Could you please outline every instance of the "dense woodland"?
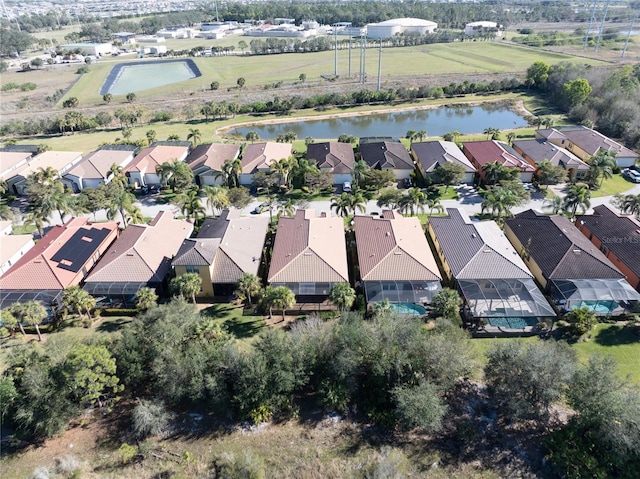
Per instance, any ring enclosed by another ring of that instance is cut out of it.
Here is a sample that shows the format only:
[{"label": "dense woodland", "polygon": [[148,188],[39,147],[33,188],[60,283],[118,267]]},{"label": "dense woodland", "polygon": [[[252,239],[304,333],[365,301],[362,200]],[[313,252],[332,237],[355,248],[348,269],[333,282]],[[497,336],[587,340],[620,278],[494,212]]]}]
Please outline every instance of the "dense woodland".
[{"label": "dense woodland", "polygon": [[[553,471],[567,478],[596,477],[636,478],[640,473],[640,392],[617,378],[612,360],[595,358],[585,365],[579,365],[569,347],[551,340],[546,342],[497,344],[489,353],[484,373],[488,388],[488,402],[476,392],[466,404],[460,404],[460,392],[469,386],[468,377],[476,365],[468,334],[443,316],[426,325],[421,318],[397,316],[381,304],[366,321],[359,313],[342,313],[339,318],[323,319],[313,316],[294,324],[290,331],[268,328],[250,343],[240,342],[212,318],[197,313],[194,306],[179,298],[164,305],[150,307],[123,331],[121,338],[70,344],[52,335],[41,349],[30,344],[14,348],[0,386],[3,423],[16,428],[17,438],[35,440],[57,434],[86,407],[108,412],[119,398],[138,398],[121,440],[133,443],[164,432],[174,421],[175,414],[200,411],[212,419],[212,428],[229,423],[295,419],[311,408],[337,412],[356,420],[375,424],[390,437],[408,430],[445,440],[460,446],[485,434],[479,416],[489,417],[498,435],[516,427],[540,437]],[[576,413],[566,424],[557,421],[556,405],[563,397]],[[441,313],[452,309],[444,301]]]}]

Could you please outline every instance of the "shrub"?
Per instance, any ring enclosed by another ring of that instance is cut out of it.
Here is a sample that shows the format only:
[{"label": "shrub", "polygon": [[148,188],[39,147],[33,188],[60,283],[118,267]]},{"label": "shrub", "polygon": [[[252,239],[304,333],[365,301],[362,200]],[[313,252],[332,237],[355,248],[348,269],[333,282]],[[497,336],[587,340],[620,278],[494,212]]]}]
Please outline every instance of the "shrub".
[{"label": "shrub", "polygon": [[137,450],[135,446],[130,445],[126,443],[123,443],[118,450],[118,453],[121,459],[122,464],[126,464],[130,462],[137,454]]},{"label": "shrub", "polygon": [[120,316],[136,316],[139,311],[134,308],[105,308],[101,310],[101,316],[105,317]]},{"label": "shrub", "polygon": [[133,410],[132,417],[132,426],[134,435],[139,439],[144,439],[149,436],[153,436],[161,434],[166,428],[171,418],[171,414],[166,409],[163,404],[145,400],[140,400]]},{"label": "shrub", "polygon": [[27,82],[20,85],[20,90],[24,92],[25,91],[31,91],[36,89],[37,88],[36,84],[31,82]]},{"label": "shrub", "polygon": [[84,74],[89,72],[90,71],[89,67],[85,65],[86,66],[79,67],[76,72],[76,74]]},{"label": "shrub", "polygon": [[1,86],[1,91],[8,91],[21,88],[20,87],[20,85],[14,82],[9,82]]},{"label": "shrub", "polygon": [[170,112],[164,111],[158,111],[153,117],[150,122],[155,122],[168,121],[172,119],[172,115]]}]

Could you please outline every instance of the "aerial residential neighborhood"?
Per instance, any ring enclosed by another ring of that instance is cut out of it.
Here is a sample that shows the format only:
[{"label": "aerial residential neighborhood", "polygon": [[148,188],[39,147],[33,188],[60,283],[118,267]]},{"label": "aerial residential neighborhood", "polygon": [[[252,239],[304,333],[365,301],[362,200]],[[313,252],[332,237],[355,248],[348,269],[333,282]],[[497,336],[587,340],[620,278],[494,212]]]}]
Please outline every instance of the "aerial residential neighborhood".
[{"label": "aerial residential neighborhood", "polygon": [[7,2],[0,14],[0,87],[0,452],[3,477],[268,478],[633,478],[640,476],[640,73],[634,1],[556,2],[305,2],[291,2],[210,3],[81,2],[77,5]]}]

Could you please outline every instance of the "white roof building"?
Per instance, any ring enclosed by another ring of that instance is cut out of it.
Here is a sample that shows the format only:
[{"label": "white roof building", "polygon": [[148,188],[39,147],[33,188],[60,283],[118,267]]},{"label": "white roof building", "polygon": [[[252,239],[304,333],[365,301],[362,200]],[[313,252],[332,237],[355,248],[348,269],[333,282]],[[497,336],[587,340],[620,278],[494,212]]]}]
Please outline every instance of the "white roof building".
[{"label": "white roof building", "polygon": [[377,23],[367,24],[367,37],[373,39],[382,39],[394,37],[397,34],[418,34],[422,35],[432,33],[434,33],[438,26],[438,24],[434,22],[426,20],[414,18],[401,18],[397,19],[393,19]]}]

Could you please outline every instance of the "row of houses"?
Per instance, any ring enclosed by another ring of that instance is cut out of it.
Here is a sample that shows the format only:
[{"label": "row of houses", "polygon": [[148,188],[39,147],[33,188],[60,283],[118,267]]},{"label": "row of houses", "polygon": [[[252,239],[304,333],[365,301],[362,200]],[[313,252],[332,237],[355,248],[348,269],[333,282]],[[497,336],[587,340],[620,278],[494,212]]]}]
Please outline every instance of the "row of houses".
[{"label": "row of houses", "polygon": [[[228,297],[243,273],[259,274],[267,284],[289,287],[301,303],[321,303],[326,301],[334,284],[348,282],[361,289],[368,304],[386,300],[401,311],[422,314],[443,285],[453,285],[463,297],[465,318],[471,323],[483,321],[496,328],[521,329],[534,327],[539,321],[584,305],[600,315],[619,315],[636,310],[640,296],[640,222],[630,216],[621,216],[602,205],[591,215],[580,216],[575,225],[561,215],[546,215],[529,210],[505,221],[504,233],[494,221],[472,221],[461,209],[448,209],[446,216],[432,217],[425,232],[417,217],[405,217],[394,211],[385,211],[379,216],[356,215],[351,228],[346,232],[342,218],[308,209],[297,211],[293,217],[280,217],[274,238],[268,234],[269,217],[241,217],[238,210],[225,211],[220,217],[207,219],[197,235],[192,238],[193,225],[163,210],[149,225],[129,225],[121,234],[116,223],[90,223],[88,218],[75,218],[50,230],[42,240],[15,255],[0,278],[0,307],[33,298],[53,307],[59,302],[64,288],[80,284],[97,299],[111,303],[131,303],[138,289],[149,286],[166,295],[168,276],[195,272],[203,279],[199,297]],[[4,258],[8,235],[1,235],[0,244]]]},{"label": "row of houses", "polygon": [[[0,149],[1,170],[0,176],[15,194],[26,194],[27,176],[41,168],[53,167],[64,182],[74,193],[110,180],[111,168],[114,164],[122,168],[133,187],[160,184],[160,178],[156,168],[164,162],[185,161],[193,171],[197,185],[221,184],[223,180],[220,174],[226,160],[241,159],[240,185],[250,186],[256,172],[268,172],[274,163],[293,154],[292,144],[266,141],[248,144],[243,150],[239,144],[223,143],[202,144],[192,149],[190,142],[166,141],[156,143],[139,151],[132,145],[107,145],[83,157],[80,152],[49,151],[37,154],[35,147],[13,146]],[[634,165],[639,157],[637,153],[593,130],[583,127],[537,130],[535,139],[515,140],[512,145],[496,140],[463,142],[461,150],[454,142],[440,141],[413,142],[408,150],[398,140],[370,141],[361,138],[358,155],[372,168],[392,171],[396,180],[408,178],[417,170],[426,177],[436,174],[439,167],[447,163],[459,164],[464,170],[463,184],[485,180],[484,164],[497,162],[520,171],[520,180],[526,184],[533,180],[537,164],[545,160],[566,169],[571,181],[585,178],[589,169],[588,160],[601,149],[616,152],[616,162],[622,169]],[[306,157],[310,162],[331,173],[336,185],[352,180],[352,172],[356,156],[350,143],[321,142],[308,145]]]}]

